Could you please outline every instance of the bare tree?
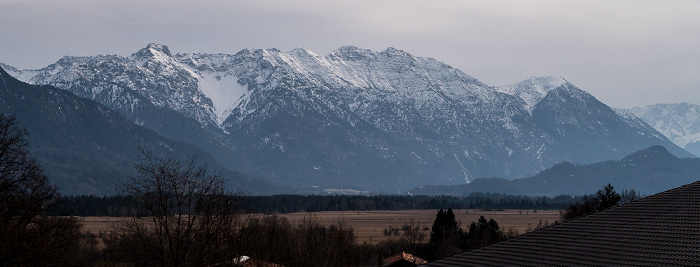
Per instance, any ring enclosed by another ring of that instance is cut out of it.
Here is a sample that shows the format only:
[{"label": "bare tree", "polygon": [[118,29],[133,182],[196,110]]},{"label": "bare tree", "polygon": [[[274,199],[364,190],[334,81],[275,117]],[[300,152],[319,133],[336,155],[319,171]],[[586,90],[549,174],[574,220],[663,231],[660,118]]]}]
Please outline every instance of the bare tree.
[{"label": "bare tree", "polygon": [[[321,225],[319,219],[313,215],[307,216],[296,222],[291,222],[285,217],[274,215],[270,216],[252,216],[247,219],[240,232],[240,237],[243,242],[240,250],[246,256],[269,263],[273,263],[291,267],[298,266],[355,266],[353,256],[356,250],[355,243],[354,229],[346,223],[344,219],[340,218],[333,224],[329,226]],[[254,266],[265,266],[264,262]]]},{"label": "bare tree", "polygon": [[77,244],[81,225],[77,219],[61,217],[50,217],[43,214],[47,209],[55,204],[60,196],[55,187],[50,184],[41,167],[29,153],[26,137],[28,133],[26,129],[20,127],[15,117],[0,114],[0,265],[32,265],[55,264],[60,263],[65,257]]},{"label": "bare tree", "polygon": [[620,202],[621,204],[630,202],[641,198],[641,195],[638,193],[633,189],[629,190],[623,190],[621,194],[620,195]]},{"label": "bare tree", "polygon": [[234,210],[236,202],[234,196],[225,192],[224,181],[219,174],[208,175],[207,165],[198,166],[196,155],[184,163],[171,156],[156,156],[140,147],[143,156],[142,162],[136,165],[139,175],[133,178],[122,186],[123,193],[131,195],[137,200],[138,206],[131,208],[132,215],[115,226],[120,239],[139,263],[151,265],[174,266],[216,264],[228,259],[233,242],[234,233],[238,220]]},{"label": "bare tree", "polygon": [[404,221],[404,224],[400,227],[396,227],[390,226],[384,229],[384,236],[393,236],[398,238],[392,238],[391,242],[400,243],[404,244],[407,246],[414,246],[425,242],[430,230],[427,226],[421,224],[412,217],[409,221]]}]

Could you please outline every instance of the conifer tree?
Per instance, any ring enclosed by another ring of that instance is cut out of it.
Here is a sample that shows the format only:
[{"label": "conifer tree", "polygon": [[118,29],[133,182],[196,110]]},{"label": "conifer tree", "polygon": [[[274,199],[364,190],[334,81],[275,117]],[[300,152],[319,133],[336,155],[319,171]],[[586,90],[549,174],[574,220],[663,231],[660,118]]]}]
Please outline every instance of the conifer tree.
[{"label": "conifer tree", "polygon": [[430,242],[438,244],[451,244],[455,245],[457,244],[462,232],[461,228],[459,226],[454,213],[450,207],[447,211],[440,209],[437,214],[434,222],[432,228]]}]

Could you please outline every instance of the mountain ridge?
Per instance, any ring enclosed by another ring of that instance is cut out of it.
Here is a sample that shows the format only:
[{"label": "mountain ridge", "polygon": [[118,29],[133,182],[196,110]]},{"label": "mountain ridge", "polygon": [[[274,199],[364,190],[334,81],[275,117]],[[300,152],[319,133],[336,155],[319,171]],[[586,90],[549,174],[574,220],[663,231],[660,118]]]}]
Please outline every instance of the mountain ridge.
[{"label": "mountain ridge", "polygon": [[52,184],[57,185],[61,193],[67,195],[113,195],[119,193],[116,189],[121,181],[130,176],[137,175],[133,166],[140,159],[139,146],[158,155],[171,155],[183,160],[196,155],[199,159],[199,163],[208,165],[211,172],[219,172],[224,178],[229,179],[228,189],[253,194],[282,192],[283,188],[226,170],[204,151],[192,145],[167,139],[126,119],[120,114],[92,100],[79,97],[68,91],[46,86],[28,85],[12,77],[0,66],[0,101],[3,105],[0,112],[16,116],[20,126],[28,130],[29,151],[43,167]]},{"label": "mountain ridge", "polygon": [[[379,52],[346,45],[322,57],[300,47],[285,53],[275,49],[244,49],[235,54],[172,53],[167,46],[152,44],[129,57],[111,55],[91,57],[67,57],[41,70],[29,71],[15,70],[18,76],[37,84],[50,84],[104,104],[164,136],[202,147],[228,168],[259,177],[268,177],[283,185],[298,186],[346,187],[394,192],[428,181],[438,184],[466,183],[476,178],[495,176],[513,178],[527,177],[562,161],[585,163],[613,159],[655,144],[665,145],[677,156],[691,156],[651,128],[621,117],[604,104],[560,77],[534,79],[520,88],[540,93],[541,99],[531,107],[521,95],[508,94],[435,59],[414,56],[392,47]],[[152,109],[173,115],[165,120]],[[163,125],[180,125],[165,129]]]},{"label": "mountain ridge", "polygon": [[495,87],[496,90],[508,94],[520,97],[526,104],[527,109],[531,112],[535,105],[541,101],[549,92],[559,87],[570,83],[560,76],[550,76],[546,77],[530,77],[530,78],[512,85],[501,86]]},{"label": "mountain ridge", "polygon": [[677,145],[687,150],[696,155],[700,155],[700,105],[685,103],[679,103],[675,104],[657,104],[632,108],[627,111],[633,113],[654,128],[666,136]]}]

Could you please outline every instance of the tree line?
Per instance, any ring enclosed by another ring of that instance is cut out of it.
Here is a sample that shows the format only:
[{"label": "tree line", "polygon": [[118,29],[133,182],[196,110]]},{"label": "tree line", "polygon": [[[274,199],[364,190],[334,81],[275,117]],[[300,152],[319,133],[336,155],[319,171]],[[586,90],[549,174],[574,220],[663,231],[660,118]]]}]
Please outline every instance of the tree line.
[{"label": "tree line", "polygon": [[[466,197],[444,196],[416,196],[382,195],[371,196],[325,195],[283,195],[261,196],[237,196],[240,203],[237,208],[240,213],[282,214],[295,212],[340,211],[435,209],[446,207],[457,209],[501,210],[508,209],[536,210],[553,209],[564,209],[582,198],[563,195],[552,197],[538,197],[489,193],[473,193]],[[60,199],[57,205],[50,210],[50,214],[68,216],[101,216],[122,217],[128,215],[125,208],[134,204],[136,200],[131,195],[124,195],[106,196],[83,195],[79,196],[67,196]]]},{"label": "tree line", "polygon": [[574,197],[563,195],[555,197],[536,197],[517,195],[510,195],[494,193],[473,193],[466,197],[444,196],[429,196],[387,195],[365,196],[321,195],[291,195],[257,196],[243,197],[243,204],[247,213],[285,213],[303,211],[311,212],[320,211],[389,210],[434,209],[439,209],[445,207],[452,207],[456,209],[476,209],[491,210],[514,209],[562,209],[579,199]]},{"label": "tree line", "polygon": [[627,203],[641,198],[641,195],[634,190],[623,190],[622,193],[618,194],[612,185],[608,183],[608,184],[594,194],[584,196],[578,201],[569,205],[566,209],[560,211],[560,217],[562,221],[565,221],[600,212],[617,205]]}]

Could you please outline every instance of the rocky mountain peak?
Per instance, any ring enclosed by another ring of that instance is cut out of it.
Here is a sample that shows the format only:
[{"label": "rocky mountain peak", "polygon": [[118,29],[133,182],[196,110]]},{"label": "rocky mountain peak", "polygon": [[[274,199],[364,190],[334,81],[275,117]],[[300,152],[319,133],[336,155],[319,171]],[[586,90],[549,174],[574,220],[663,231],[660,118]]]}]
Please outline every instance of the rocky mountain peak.
[{"label": "rocky mountain peak", "polygon": [[665,135],[676,144],[697,155],[700,155],[700,105],[685,103],[679,103],[675,104],[658,104],[641,107],[636,107],[628,110],[646,122],[652,127]]},{"label": "rocky mountain peak", "polygon": [[526,108],[531,111],[537,103],[538,103],[551,91],[570,83],[560,76],[547,76],[545,77],[532,77],[528,79],[512,85],[502,86],[496,87],[496,90],[508,94],[520,97],[526,104]]},{"label": "rocky mountain peak", "polygon": [[318,55],[307,49],[298,47],[293,49],[286,53],[297,57],[317,57]]},{"label": "rocky mountain peak", "polygon": [[147,47],[141,49],[137,52],[131,55],[133,57],[139,59],[155,58],[164,57],[173,57],[168,47],[165,45],[155,43],[147,44]]},{"label": "rocky mountain peak", "polygon": [[412,55],[402,50],[394,48],[395,47],[388,47],[387,49],[381,52],[381,54],[383,54],[391,56],[409,57],[413,57]]},{"label": "rocky mountain peak", "polygon": [[333,58],[337,58],[348,61],[355,61],[366,60],[374,57],[377,55],[374,51],[367,49],[362,49],[358,47],[354,46],[343,46],[330,53],[329,57]]}]

